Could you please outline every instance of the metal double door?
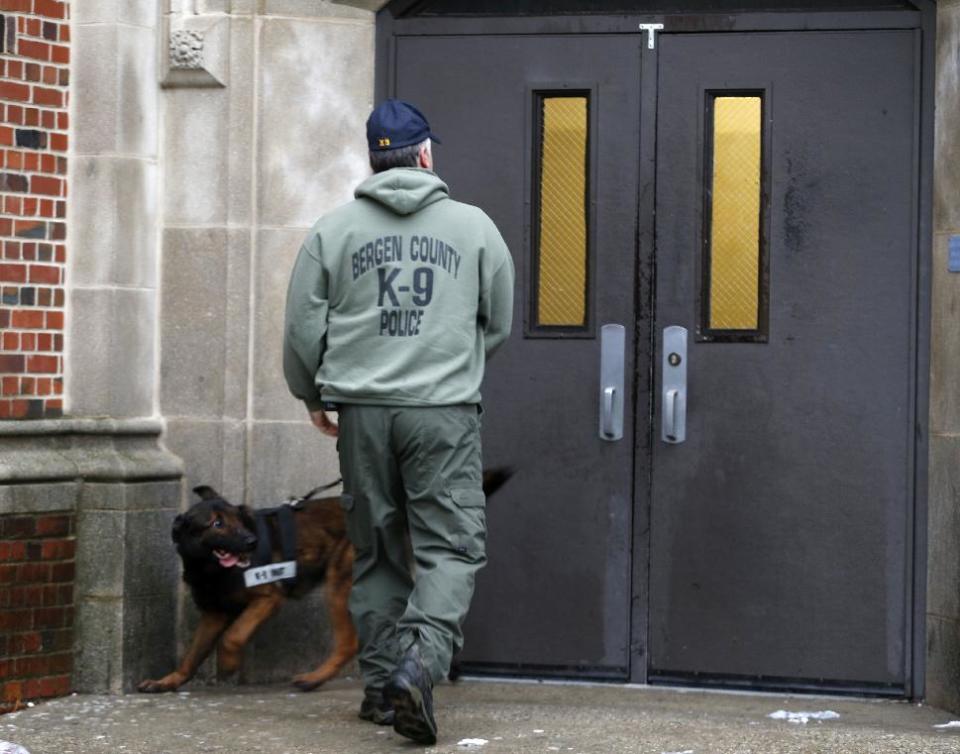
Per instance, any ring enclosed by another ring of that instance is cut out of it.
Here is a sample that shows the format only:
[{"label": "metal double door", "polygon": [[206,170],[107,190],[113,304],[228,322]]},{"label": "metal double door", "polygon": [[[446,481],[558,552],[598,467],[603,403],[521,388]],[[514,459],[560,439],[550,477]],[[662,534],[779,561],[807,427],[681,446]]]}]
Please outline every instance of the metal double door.
[{"label": "metal double door", "polygon": [[[489,365],[484,390],[484,463],[514,466],[517,475],[488,503],[489,555],[466,626],[465,667],[472,672],[798,688],[851,688],[905,695],[910,681],[915,446],[918,177],[918,38],[912,31],[659,34],[651,52],[646,34],[397,35],[391,48],[392,94],[419,104],[444,142],[434,150],[438,170],[457,199],[482,206],[495,220],[514,254],[518,273],[515,335]],[[763,98],[762,267],[757,295],[764,308],[765,336],[748,341],[705,336],[703,312],[709,284],[704,253],[710,96],[718,92],[760,92]],[[581,333],[544,333],[533,326],[536,291],[537,93],[568,90],[589,94],[586,326]],[[604,324],[622,324],[622,439],[603,438],[604,387],[600,366]],[[674,385],[663,333],[672,326],[685,335],[684,380]]]}]

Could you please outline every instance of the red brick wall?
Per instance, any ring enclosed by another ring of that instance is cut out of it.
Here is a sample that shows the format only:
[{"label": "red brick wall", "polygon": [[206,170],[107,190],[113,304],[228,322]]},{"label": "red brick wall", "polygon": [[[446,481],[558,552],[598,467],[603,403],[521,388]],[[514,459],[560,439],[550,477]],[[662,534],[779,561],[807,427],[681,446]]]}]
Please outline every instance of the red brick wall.
[{"label": "red brick wall", "polygon": [[0,714],[16,709],[26,701],[63,695],[70,691],[73,665],[73,640],[75,557],[74,514],[0,515]]},{"label": "red brick wall", "polygon": [[62,415],[64,306],[67,173],[69,70],[69,3],[61,0],[0,0],[0,247],[0,419],[47,418]]}]

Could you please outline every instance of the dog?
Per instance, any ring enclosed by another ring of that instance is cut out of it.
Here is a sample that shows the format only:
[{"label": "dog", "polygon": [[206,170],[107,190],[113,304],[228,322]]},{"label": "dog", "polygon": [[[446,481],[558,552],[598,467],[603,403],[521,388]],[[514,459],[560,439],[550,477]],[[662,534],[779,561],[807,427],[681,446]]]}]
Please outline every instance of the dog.
[{"label": "dog", "polygon": [[[337,675],[358,651],[357,635],[348,610],[354,551],[347,537],[346,518],[339,497],[313,498],[311,493],[290,505],[296,533],[296,580],[290,584],[272,582],[247,586],[244,574],[259,543],[254,511],[245,506],[232,505],[208,485],[193,488],[201,500],[173,520],[172,537],[183,566],[183,578],[201,615],[188,650],[176,669],[158,680],[144,680],[137,686],[140,693],[172,692],[191,679],[219,640],[216,675],[223,679],[240,668],[244,647],[263,623],[278,612],[287,599],[299,599],[322,584],[332,629],[333,649],[316,670],[295,676],[292,683],[302,691],[311,691]],[[513,473],[511,469],[484,470],[483,489],[488,496],[501,487]],[[270,530],[274,561],[281,557],[278,516],[267,516],[259,531]]]}]

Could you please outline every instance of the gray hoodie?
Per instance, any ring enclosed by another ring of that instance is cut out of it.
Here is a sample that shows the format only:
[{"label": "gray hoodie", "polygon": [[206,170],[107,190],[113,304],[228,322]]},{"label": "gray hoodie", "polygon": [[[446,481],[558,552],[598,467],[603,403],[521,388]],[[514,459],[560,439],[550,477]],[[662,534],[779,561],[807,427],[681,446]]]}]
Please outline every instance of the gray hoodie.
[{"label": "gray hoodie", "polygon": [[493,222],[478,208],[450,200],[447,186],[431,171],[413,168],[397,168],[373,175],[355,190],[355,200],[322,217],[311,230],[300,249],[287,294],[283,359],[285,376],[291,392],[314,411],[323,402],[410,406],[450,405],[479,402],[485,360],[509,335],[512,323],[514,270],[511,255]]}]

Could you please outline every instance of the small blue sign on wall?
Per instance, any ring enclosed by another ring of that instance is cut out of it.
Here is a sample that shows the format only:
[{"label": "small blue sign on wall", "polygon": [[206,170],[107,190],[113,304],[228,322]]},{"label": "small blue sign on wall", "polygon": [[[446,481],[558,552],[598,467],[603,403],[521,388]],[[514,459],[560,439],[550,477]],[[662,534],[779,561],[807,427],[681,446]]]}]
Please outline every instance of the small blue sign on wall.
[{"label": "small blue sign on wall", "polygon": [[954,235],[949,238],[948,243],[948,272],[960,273],[960,235]]}]

